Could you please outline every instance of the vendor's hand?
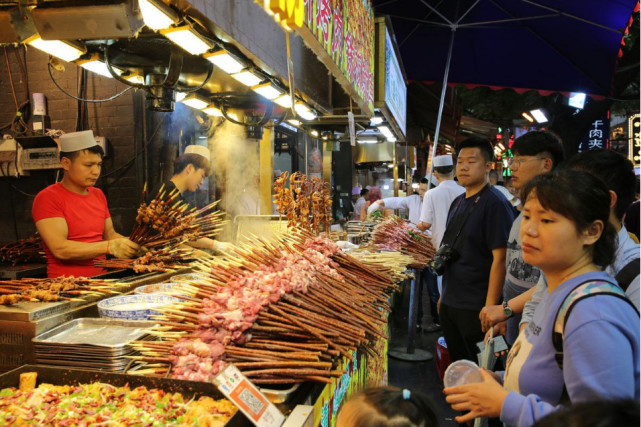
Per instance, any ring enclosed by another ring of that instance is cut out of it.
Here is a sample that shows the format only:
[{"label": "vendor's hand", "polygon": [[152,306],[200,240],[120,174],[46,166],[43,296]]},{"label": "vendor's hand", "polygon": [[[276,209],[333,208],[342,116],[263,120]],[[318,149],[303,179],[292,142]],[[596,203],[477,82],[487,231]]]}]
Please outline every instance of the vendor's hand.
[{"label": "vendor's hand", "polygon": [[136,254],[136,257],[140,257],[146,254],[149,250],[148,248],[144,246],[140,246]]},{"label": "vendor's hand", "polygon": [[482,368],[481,373],[484,381],[480,383],[474,383],[453,387],[446,388],[442,391],[447,395],[446,400],[455,411],[469,411],[469,412],[454,419],[459,423],[464,423],[479,417],[495,418],[500,416],[503,403],[508,393],[499,383],[491,373]]},{"label": "vendor's hand", "polygon": [[225,253],[234,248],[236,246],[228,242],[222,242],[218,240],[215,240],[213,244],[212,249],[220,253]]},{"label": "vendor's hand", "polygon": [[367,214],[369,215],[374,212],[378,210],[379,206],[380,205],[376,202],[373,202],[367,209]]},{"label": "vendor's hand", "polygon": [[481,323],[483,333],[484,332],[488,331],[490,327],[494,326],[498,323],[506,320],[507,318],[504,313],[502,305],[492,305],[490,306],[486,306],[482,308],[479,316]]},{"label": "vendor's hand", "polygon": [[108,253],[112,254],[115,258],[130,258],[135,257],[141,247],[127,238],[122,237],[124,238],[120,238],[109,240],[108,245]]}]

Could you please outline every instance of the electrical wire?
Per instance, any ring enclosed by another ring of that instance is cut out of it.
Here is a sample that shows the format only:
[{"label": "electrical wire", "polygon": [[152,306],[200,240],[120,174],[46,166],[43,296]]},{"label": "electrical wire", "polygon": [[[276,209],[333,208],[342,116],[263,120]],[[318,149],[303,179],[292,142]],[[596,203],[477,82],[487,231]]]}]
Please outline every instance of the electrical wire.
[{"label": "electrical wire", "polygon": [[19,63],[21,69],[22,79],[25,89],[25,95],[27,100],[19,104],[17,98],[15,86],[6,46],[3,46],[4,53],[11,89],[16,110],[14,118],[9,122],[1,126],[0,127],[0,131],[9,128],[17,135],[25,134],[28,130],[28,126],[24,120],[28,120],[30,100],[28,88],[26,71],[16,51],[17,62]]},{"label": "electrical wire", "polygon": [[134,88],[133,87],[129,87],[109,98],[101,99],[98,100],[94,99],[86,99],[80,98],[71,94],[62,88],[55,79],[52,73],[52,66],[50,62],[48,65],[48,71],[51,79],[55,86],[66,95],[78,101],[88,102],[93,103],[98,103],[107,102],[115,99],[121,96],[125,93]]}]

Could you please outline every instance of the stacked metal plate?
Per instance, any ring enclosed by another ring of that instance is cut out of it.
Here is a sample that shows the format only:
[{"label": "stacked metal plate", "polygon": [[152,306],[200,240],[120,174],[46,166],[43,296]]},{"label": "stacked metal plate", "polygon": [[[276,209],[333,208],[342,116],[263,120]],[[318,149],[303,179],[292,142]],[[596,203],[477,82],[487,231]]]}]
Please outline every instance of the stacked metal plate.
[{"label": "stacked metal plate", "polygon": [[90,369],[114,372],[124,372],[131,361],[130,356],[138,353],[129,345],[133,341],[148,339],[148,330],[153,326],[153,322],[118,320],[99,318],[79,318],[61,325],[38,336],[33,339],[35,358],[36,363],[71,368]]},{"label": "stacked metal plate", "polygon": [[355,244],[359,244],[364,243],[370,240],[372,231],[380,223],[376,222],[350,221],[348,221],[347,224],[348,241]]}]

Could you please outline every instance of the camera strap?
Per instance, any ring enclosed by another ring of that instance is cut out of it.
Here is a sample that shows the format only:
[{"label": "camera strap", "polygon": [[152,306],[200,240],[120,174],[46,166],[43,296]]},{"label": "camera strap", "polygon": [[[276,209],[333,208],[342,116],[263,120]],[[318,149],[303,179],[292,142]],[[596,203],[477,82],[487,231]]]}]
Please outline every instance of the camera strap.
[{"label": "camera strap", "polygon": [[[450,245],[454,247],[461,233],[464,228],[467,221],[471,215],[471,214],[478,204],[480,200],[485,193],[490,187],[489,183],[478,193],[477,193],[476,197],[472,205],[468,208],[464,218],[453,240]],[[458,201],[451,219],[454,219],[462,202],[465,199],[463,198]]]}]

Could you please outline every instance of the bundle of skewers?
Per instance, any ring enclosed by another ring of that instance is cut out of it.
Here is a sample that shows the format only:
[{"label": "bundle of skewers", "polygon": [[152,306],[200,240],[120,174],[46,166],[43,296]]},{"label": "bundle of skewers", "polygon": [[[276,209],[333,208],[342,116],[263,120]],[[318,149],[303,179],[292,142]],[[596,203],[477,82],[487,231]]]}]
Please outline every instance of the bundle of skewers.
[{"label": "bundle of skewers", "polygon": [[281,217],[285,216],[288,221],[288,227],[309,230],[318,235],[322,227],[325,232],[329,234],[332,221],[331,209],[332,201],[328,184],[316,177],[308,180],[306,175],[296,171],[290,177],[288,172],[283,172],[276,180],[274,184],[274,200]]},{"label": "bundle of skewers", "polygon": [[161,248],[154,250],[150,250],[142,256],[134,259],[122,259],[118,258],[104,259],[99,259],[94,261],[94,266],[102,268],[117,269],[132,269],[135,273],[158,272],[163,272],[183,267],[186,262],[191,260],[192,250],[177,248]]},{"label": "bundle of skewers", "polygon": [[237,247],[225,260],[216,259],[200,264],[204,279],[186,283],[180,291],[182,302],[158,310],[164,314],[156,319],[159,325],[154,332],[162,341],[140,341],[135,346],[143,355],[131,357],[152,364],[138,373],[150,375],[165,375],[171,363],[170,377],[208,382],[229,363],[233,363],[256,384],[296,383],[306,381],[327,382],[345,373],[335,368],[338,357],[343,356],[351,360],[358,348],[375,358],[382,352],[374,349],[377,343],[384,343],[389,296],[396,286],[390,276],[341,252],[333,242],[321,237],[314,237],[308,232],[297,231],[270,243],[257,238],[255,245]]},{"label": "bundle of skewers", "polygon": [[6,262],[15,265],[43,259],[45,256],[40,236],[36,234],[26,239],[21,239],[17,241],[5,244],[0,246],[0,262]]},{"label": "bundle of skewers", "polygon": [[412,266],[420,269],[425,268],[434,255],[435,250],[429,237],[412,228],[407,222],[396,216],[394,216],[378,224],[373,230],[371,242],[376,248],[380,250],[399,251],[404,254],[408,255],[414,259]]},{"label": "bundle of skewers", "polygon": [[376,266],[379,271],[383,271],[389,274],[395,281],[399,282],[414,277],[413,272],[407,268],[414,263],[415,259],[398,251],[372,252],[364,248],[351,251],[350,255],[356,259],[364,263]]},{"label": "bundle of skewers", "polygon": [[222,229],[224,213],[215,210],[218,201],[211,203],[200,209],[191,208],[178,199],[179,193],[176,189],[167,193],[163,186],[156,196],[148,205],[143,202],[138,210],[135,226],[129,237],[130,240],[149,249],[174,246],[204,237],[212,238]]},{"label": "bundle of skewers", "polygon": [[83,277],[63,277],[57,278],[48,278],[44,279],[30,278],[25,278],[18,280],[6,280],[0,281],[0,305],[8,305],[15,304],[22,301],[37,302],[49,302],[66,300],[75,301],[83,301],[82,297],[97,296],[118,293],[112,289],[119,284],[116,283],[85,278]]}]

